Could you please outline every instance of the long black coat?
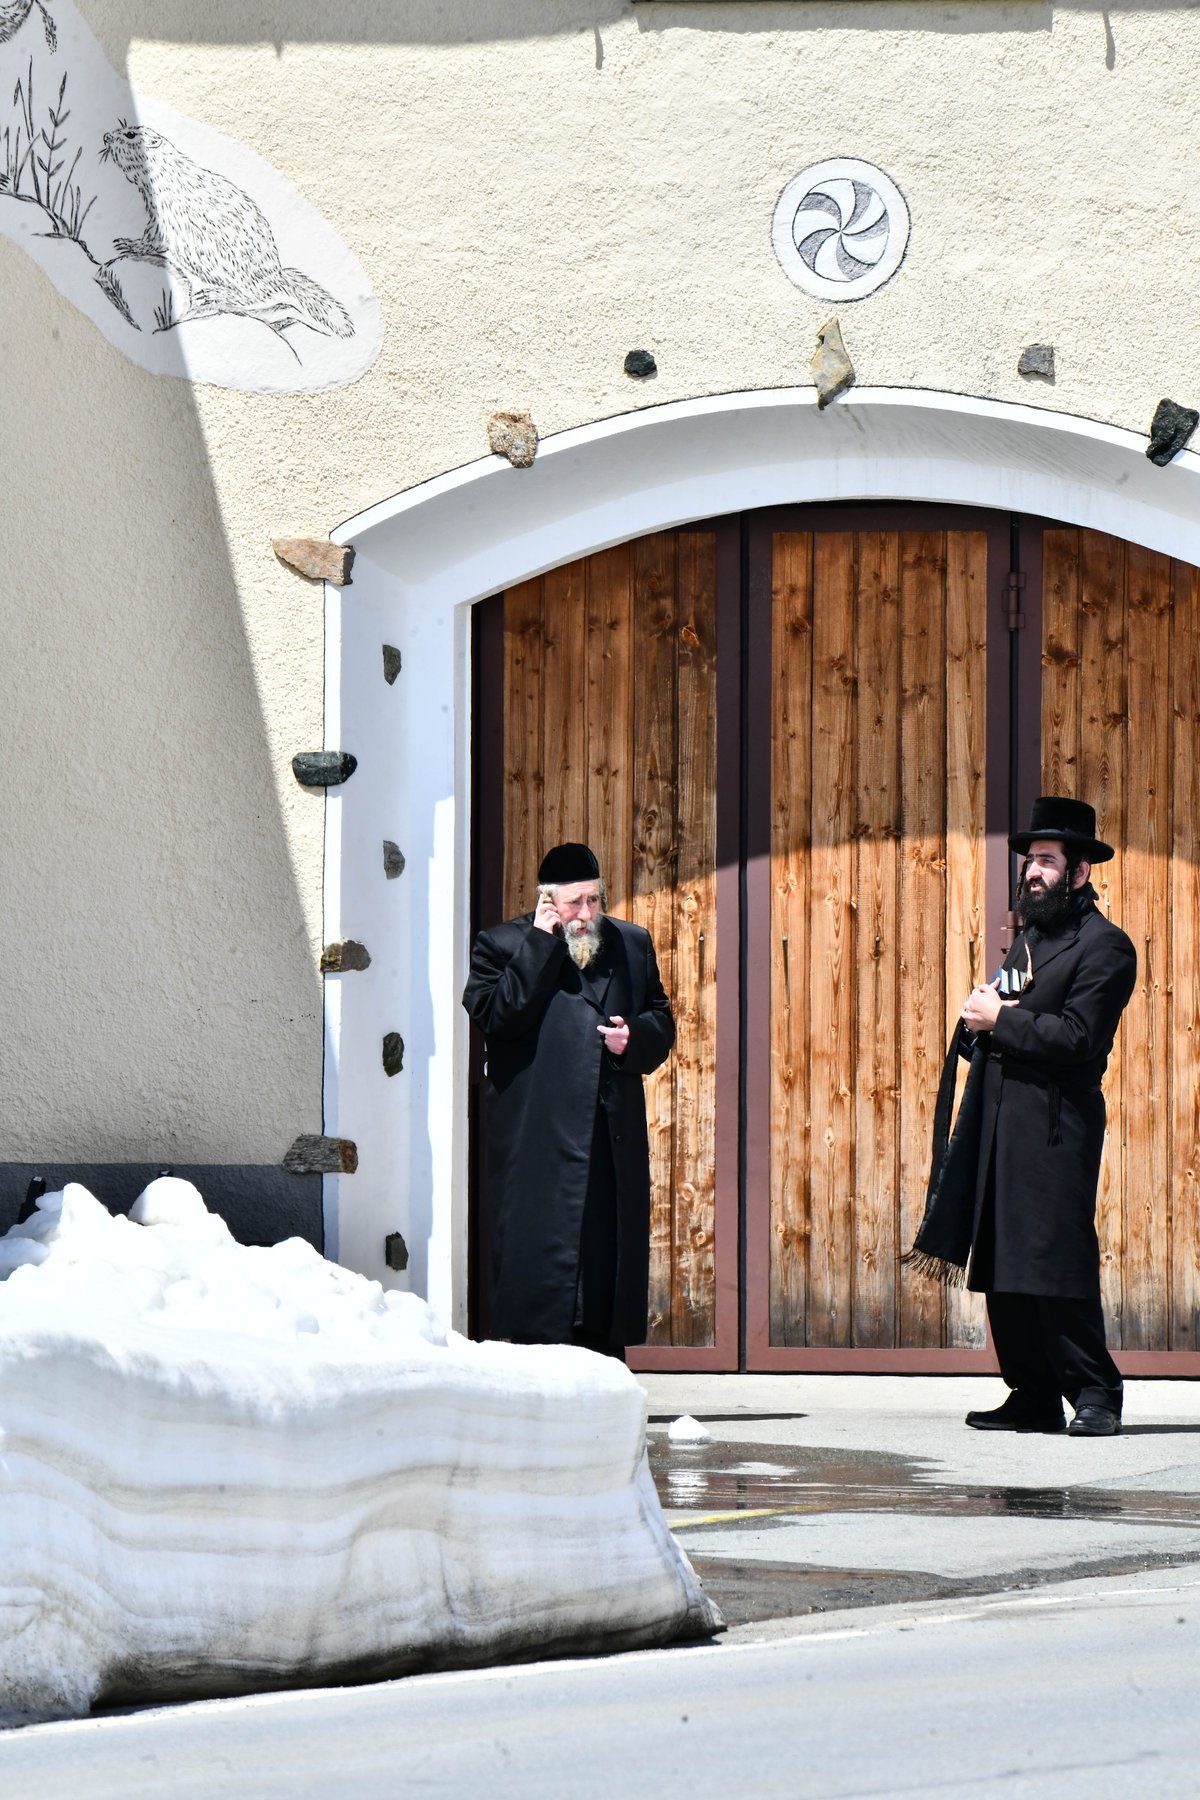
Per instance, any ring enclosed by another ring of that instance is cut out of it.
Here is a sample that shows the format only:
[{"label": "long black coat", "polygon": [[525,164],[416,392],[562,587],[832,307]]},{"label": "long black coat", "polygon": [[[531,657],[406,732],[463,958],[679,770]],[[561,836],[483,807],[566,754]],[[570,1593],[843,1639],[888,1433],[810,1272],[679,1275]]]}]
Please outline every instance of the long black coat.
[{"label": "long black coat", "polygon": [[[494,1335],[527,1342],[568,1343],[575,1317],[581,1230],[598,1105],[604,1108],[616,1175],[618,1238],[612,1338],[626,1344],[644,1342],[647,1320],[650,1185],[647,1128],[642,1078],[667,1059],[676,1032],[648,932],[633,924],[605,917],[601,950],[586,972],[575,967],[562,937],[537,930],[529,914],[477,934],[462,1004],[485,1035],[488,1202],[491,1259],[490,1328]],[[627,1051],[619,1060],[610,1056],[597,1027],[616,1014],[631,1027]]]},{"label": "long black coat", "polygon": [[[1130,939],[1085,897],[1080,908],[1044,936],[1018,935],[1004,967],[1025,971],[1031,958],[1033,978],[1014,1006],[1002,1009],[990,1039],[982,1091],[982,1134],[975,1201],[975,1246],[967,1282],[972,1289],[1081,1298],[1099,1294],[1099,1254],[1095,1223],[1095,1199],[1106,1121],[1101,1083],[1119,1020],[1136,982],[1136,953]],[[994,1256],[985,1212],[989,1165],[994,1157]]]}]

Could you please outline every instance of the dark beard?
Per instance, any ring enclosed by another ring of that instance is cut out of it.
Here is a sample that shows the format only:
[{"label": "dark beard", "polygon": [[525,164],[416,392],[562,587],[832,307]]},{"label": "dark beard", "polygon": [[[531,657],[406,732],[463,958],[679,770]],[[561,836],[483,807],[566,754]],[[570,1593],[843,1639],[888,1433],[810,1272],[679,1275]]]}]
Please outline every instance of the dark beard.
[{"label": "dark beard", "polygon": [[1048,931],[1067,916],[1072,907],[1073,891],[1069,885],[1070,871],[1062,879],[1038,892],[1030,890],[1026,876],[1022,875],[1018,883],[1016,898],[1016,911],[1021,927],[1032,927],[1042,932]]}]

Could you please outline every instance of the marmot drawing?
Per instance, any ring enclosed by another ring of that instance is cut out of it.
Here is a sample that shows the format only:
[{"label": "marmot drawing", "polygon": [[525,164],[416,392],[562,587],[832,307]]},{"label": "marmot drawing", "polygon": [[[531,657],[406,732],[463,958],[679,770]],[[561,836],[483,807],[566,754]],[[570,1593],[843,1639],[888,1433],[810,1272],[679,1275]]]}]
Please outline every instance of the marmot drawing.
[{"label": "marmot drawing", "polygon": [[229,179],[196,163],[153,128],[121,123],[104,135],[101,160],[111,159],[141,194],[149,219],[141,240],[116,239],[111,264],[127,258],[156,262],[180,272],[191,290],[188,310],[173,323],[226,314],[242,315],[261,322],[278,335],[298,323],[324,335],[353,336],[356,329],[345,309],[323,287],[296,268],[283,268],[270,224],[256,203]]}]

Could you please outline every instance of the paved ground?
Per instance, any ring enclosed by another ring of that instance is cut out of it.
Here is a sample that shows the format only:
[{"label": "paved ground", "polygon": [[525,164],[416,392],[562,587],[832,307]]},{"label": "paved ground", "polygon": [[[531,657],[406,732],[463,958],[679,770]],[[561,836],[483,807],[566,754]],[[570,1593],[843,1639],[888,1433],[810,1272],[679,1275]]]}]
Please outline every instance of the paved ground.
[{"label": "paved ground", "polygon": [[[1065,1579],[1123,1574],[1200,1562],[1200,1383],[1143,1381],[1127,1384],[1124,1433],[1112,1440],[978,1433],[962,1424],[968,1407],[996,1405],[1005,1390],[995,1378],[808,1376],[644,1376],[649,1399],[652,1465],[669,1522],[739,1637],[768,1635],[771,1623],[835,1609],[996,1593]],[[711,1444],[693,1447],[668,1441],[666,1424],[684,1412],[699,1418],[713,1435]]]},{"label": "paved ground", "polygon": [[683,1794],[690,1800],[903,1800],[1192,1800],[1197,1782],[1195,1671],[1200,1654],[1200,1571],[1052,1585],[1030,1593],[810,1617],[764,1641],[732,1641],[734,1633],[706,1646],[417,1677],[394,1682],[166,1707],[30,1729],[0,1738],[0,1792],[17,1800],[459,1800],[659,1800]]}]

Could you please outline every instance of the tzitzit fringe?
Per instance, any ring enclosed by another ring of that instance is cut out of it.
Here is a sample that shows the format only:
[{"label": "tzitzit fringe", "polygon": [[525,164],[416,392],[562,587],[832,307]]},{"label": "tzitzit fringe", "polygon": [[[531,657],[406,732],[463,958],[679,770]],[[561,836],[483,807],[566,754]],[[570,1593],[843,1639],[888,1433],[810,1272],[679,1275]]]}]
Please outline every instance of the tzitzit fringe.
[{"label": "tzitzit fringe", "polygon": [[913,1270],[918,1274],[952,1288],[965,1287],[966,1269],[943,1258],[913,1249],[901,1257],[902,1265]]}]

